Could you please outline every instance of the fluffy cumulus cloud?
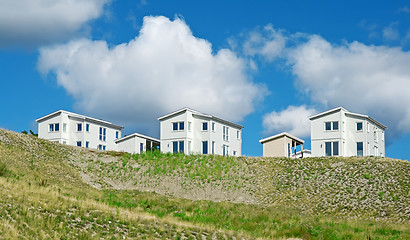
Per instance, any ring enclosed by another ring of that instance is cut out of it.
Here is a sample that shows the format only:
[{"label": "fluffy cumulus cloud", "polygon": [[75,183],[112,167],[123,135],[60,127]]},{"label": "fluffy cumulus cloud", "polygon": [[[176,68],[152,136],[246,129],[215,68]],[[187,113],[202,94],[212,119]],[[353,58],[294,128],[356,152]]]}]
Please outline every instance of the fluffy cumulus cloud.
[{"label": "fluffy cumulus cloud", "polygon": [[278,112],[274,111],[263,116],[263,126],[265,130],[265,135],[272,134],[277,134],[285,131],[298,137],[305,137],[310,136],[310,122],[308,118],[318,112],[314,108],[310,108],[304,105],[300,106],[290,106],[284,110]]},{"label": "fluffy cumulus cloud", "polygon": [[388,126],[387,134],[393,139],[404,134],[410,133],[410,69],[408,64],[410,60],[410,52],[397,48],[367,45],[357,42],[348,43],[340,45],[333,45],[319,36],[312,35],[304,42],[288,52],[287,58],[297,79],[297,85],[301,86],[300,90],[308,93],[314,102],[319,103],[325,108],[342,106],[351,111],[369,115]]},{"label": "fluffy cumulus cloud", "polygon": [[90,114],[95,114],[112,121],[118,121],[122,124],[144,125],[152,129],[157,127],[157,117],[183,107],[190,107],[203,112],[216,115],[231,121],[241,121],[245,116],[253,111],[255,103],[263,98],[266,93],[266,88],[251,81],[246,73],[246,62],[229,49],[222,49],[214,53],[211,45],[208,41],[195,37],[185,22],[178,18],[173,21],[165,17],[145,17],[139,35],[134,39],[126,43],[110,47],[105,41],[93,41],[86,39],[75,40],[63,45],[41,48],[38,66],[40,71],[46,74],[51,72],[55,74],[58,82],[62,86],[76,99],[78,108]]},{"label": "fluffy cumulus cloud", "polygon": [[84,24],[90,20],[98,17],[102,14],[104,5],[111,0],[19,0],[0,0],[0,46],[14,45],[18,44],[29,45],[34,45],[48,43],[67,38],[82,28]]}]

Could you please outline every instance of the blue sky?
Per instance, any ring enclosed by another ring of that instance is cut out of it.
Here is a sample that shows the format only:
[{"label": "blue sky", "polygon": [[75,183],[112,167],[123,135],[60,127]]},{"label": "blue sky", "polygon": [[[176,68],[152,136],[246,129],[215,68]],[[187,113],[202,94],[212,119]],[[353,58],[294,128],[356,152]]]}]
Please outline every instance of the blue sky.
[{"label": "blue sky", "polygon": [[407,1],[198,1],[163,1],[91,0],[86,2],[78,0],[66,1],[29,0],[13,1],[0,0],[0,78],[3,91],[0,95],[0,127],[17,131],[36,129],[35,119],[57,110],[62,109],[100,118],[125,126],[125,135],[136,131],[159,138],[158,117],[182,107],[189,107],[230,120],[245,126],[243,133],[243,154],[253,156],[261,155],[262,149],[259,139],[284,131],[293,133],[306,141],[306,147],[310,148],[308,116],[340,105],[351,111],[369,115],[388,126],[386,156],[409,160],[410,132],[410,5]]}]

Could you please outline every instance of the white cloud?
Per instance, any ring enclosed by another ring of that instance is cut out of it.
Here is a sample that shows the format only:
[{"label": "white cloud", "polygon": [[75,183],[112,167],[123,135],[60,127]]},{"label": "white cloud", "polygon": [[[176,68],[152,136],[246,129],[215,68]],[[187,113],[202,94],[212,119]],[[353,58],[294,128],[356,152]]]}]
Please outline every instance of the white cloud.
[{"label": "white cloud", "polygon": [[272,61],[281,55],[285,47],[286,40],[284,36],[281,31],[274,29],[272,25],[268,25],[264,27],[263,32],[255,31],[251,32],[246,40],[243,45],[243,50],[245,55],[254,57],[252,56],[260,55],[268,61]]},{"label": "white cloud", "polygon": [[383,36],[383,39],[389,41],[394,41],[399,39],[400,37],[399,30],[398,32],[397,25],[399,23],[391,23],[390,25],[384,28],[382,32]]},{"label": "white cloud", "polygon": [[341,45],[333,45],[321,37],[312,35],[306,42],[289,51],[287,57],[293,72],[297,76],[296,85],[301,86],[300,90],[308,92],[313,101],[322,104],[323,108],[342,106],[351,111],[369,115],[388,126],[387,134],[392,138],[410,133],[410,89],[410,69],[408,64],[410,60],[410,52],[397,48],[367,45],[357,42],[348,43]]},{"label": "white cloud", "polygon": [[300,106],[290,106],[284,110],[279,112],[274,111],[263,116],[263,126],[265,130],[265,135],[272,134],[276,134],[282,132],[288,132],[298,137],[305,137],[310,136],[310,120],[307,118],[317,113],[317,110],[308,107],[305,105]]},{"label": "white cloud", "polygon": [[60,40],[65,39],[80,30],[88,20],[97,18],[102,14],[104,5],[111,0],[89,0],[85,1],[81,0],[0,0],[0,46],[15,45],[27,45],[31,46],[39,44],[50,43]]},{"label": "white cloud", "polygon": [[44,73],[55,72],[58,83],[66,89],[76,100],[77,107],[89,114],[93,114],[123,124],[145,126],[151,129],[159,127],[156,118],[162,115],[183,107],[191,107],[203,112],[213,114],[232,121],[241,121],[245,116],[253,111],[256,102],[262,99],[266,93],[266,88],[252,82],[246,73],[246,61],[238,57],[230,50],[224,48],[213,54],[211,44],[206,40],[194,37],[185,22],[179,19],[172,21],[165,17],[145,17],[139,35],[134,39],[126,43],[110,47],[105,41],[93,41],[86,39],[72,41],[67,44],[44,48],[40,49],[39,70]]}]

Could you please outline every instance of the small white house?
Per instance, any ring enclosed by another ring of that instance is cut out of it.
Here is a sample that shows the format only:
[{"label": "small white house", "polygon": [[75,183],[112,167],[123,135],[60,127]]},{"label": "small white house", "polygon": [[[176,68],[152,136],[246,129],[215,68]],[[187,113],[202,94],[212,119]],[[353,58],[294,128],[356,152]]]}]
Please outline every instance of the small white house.
[{"label": "small white house", "polygon": [[102,150],[118,150],[115,140],[121,138],[121,131],[124,127],[113,124],[109,122],[94,118],[70,112],[62,110],[60,110],[35,120],[38,122],[38,137],[44,139],[64,144]]},{"label": "small white house", "polygon": [[186,154],[195,153],[240,156],[241,154],[242,133],[241,133],[243,126],[227,121],[211,115],[206,114],[187,108],[182,109],[158,118],[160,122],[160,131],[161,151],[165,153],[168,152],[182,152]]},{"label": "small white house", "polygon": [[116,140],[114,141],[117,143],[119,151],[123,151],[135,154],[139,154],[143,152],[149,151],[153,151],[157,149],[159,150],[160,144],[160,140],[158,139],[143,135],[138,133],[133,133],[135,134],[132,134]]},{"label": "small white house", "polygon": [[385,156],[385,131],[387,127],[370,117],[369,116],[350,112],[342,107],[339,107],[310,117],[311,123],[311,141],[312,157],[327,156]]}]

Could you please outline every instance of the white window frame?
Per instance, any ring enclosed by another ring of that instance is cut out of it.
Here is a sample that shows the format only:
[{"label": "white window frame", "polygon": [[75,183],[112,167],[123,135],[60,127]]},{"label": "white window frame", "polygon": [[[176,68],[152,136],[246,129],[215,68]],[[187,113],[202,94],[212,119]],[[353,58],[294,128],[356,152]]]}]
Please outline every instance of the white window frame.
[{"label": "white window frame", "polygon": [[[209,130],[209,126],[208,122],[205,121],[201,123],[201,131],[206,132]],[[204,130],[204,126],[206,125],[206,130]]]},{"label": "white window frame", "polygon": [[[179,121],[177,122],[172,122],[171,124],[171,128],[173,132],[181,132],[185,130],[185,122],[183,121]],[[177,124],[177,128],[175,131],[174,128],[174,124]],[[182,122],[184,126],[182,130],[181,129],[181,124]]]},{"label": "white window frame", "polygon": [[[363,124],[364,126],[363,122],[364,121],[358,121],[357,123],[356,121],[356,132],[363,132],[364,127]],[[360,124],[361,122],[362,126],[361,130],[358,130],[357,127],[358,129],[358,124]]]},{"label": "white window frame", "polygon": [[[58,123],[52,123],[48,125],[50,126],[49,127],[48,131],[49,130],[48,132],[59,132],[60,130],[60,124]],[[56,130],[56,126],[58,126],[58,130]]]},{"label": "white window frame", "polygon": [[362,144],[362,148],[361,152],[362,150],[362,155],[360,156],[365,156],[364,151],[364,142],[356,142],[356,156],[359,156],[358,151],[359,151],[358,148],[358,144],[361,143]]},{"label": "white window frame", "polygon": [[[329,157],[331,156],[340,156],[340,151],[341,147],[340,146],[340,142],[338,141],[327,141],[329,142],[324,142],[324,156],[328,156],[326,154],[326,143],[330,143],[330,151],[331,155],[330,153]],[[336,155],[334,153],[334,143],[338,142],[336,143],[338,143],[338,154]]]},{"label": "white window frame", "polygon": [[223,126],[223,140],[225,141],[229,141],[229,127],[225,126]]},{"label": "white window frame", "polygon": [[99,140],[105,142],[106,142],[106,136],[107,128],[101,127],[99,129]]},{"label": "white window frame", "polygon": [[86,125],[85,130],[86,132],[90,132],[90,124],[88,123],[84,124]]},{"label": "white window frame", "polygon": [[211,125],[211,129],[214,133],[215,131],[215,122],[212,122]]},{"label": "white window frame", "polygon": [[66,132],[67,130],[67,123],[63,123],[63,132]]},{"label": "white window frame", "polygon": [[241,131],[237,130],[237,138],[239,141],[240,137],[240,132]]},{"label": "white window frame", "polygon": [[[82,123],[78,123],[77,122],[76,127],[77,132],[82,132]],[[80,130],[78,129],[81,128]],[[80,126],[81,126],[81,127],[80,128]]]},{"label": "white window frame", "polygon": [[[324,125],[324,131],[327,132],[334,132],[339,131],[340,127],[339,121],[325,121],[323,127]],[[327,130],[326,127],[326,123],[330,123],[330,130]],[[334,123],[337,122],[338,127],[335,131],[334,127]]]}]

